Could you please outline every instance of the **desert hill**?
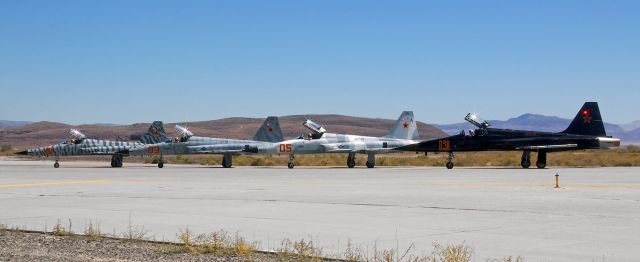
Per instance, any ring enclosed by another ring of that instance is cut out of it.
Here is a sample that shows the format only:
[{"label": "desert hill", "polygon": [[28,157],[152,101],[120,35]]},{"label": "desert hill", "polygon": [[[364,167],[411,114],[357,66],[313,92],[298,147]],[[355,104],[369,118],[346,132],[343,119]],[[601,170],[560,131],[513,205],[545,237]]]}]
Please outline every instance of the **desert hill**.
[{"label": "desert hill", "polygon": [[[146,131],[151,123],[140,123],[129,125],[81,125],[75,126],[53,122],[36,122],[29,124],[15,127],[11,127],[0,130],[0,145],[8,145],[16,149],[24,149],[53,144],[71,138],[68,134],[68,129],[73,127],[81,131],[90,138],[118,140],[124,141],[133,140]],[[356,117],[340,115],[295,115],[280,117],[280,123],[285,139],[291,139],[308,131],[301,124],[308,117],[321,124],[330,132],[374,136],[385,136],[396,120],[374,118]],[[234,117],[207,121],[179,123],[186,126],[197,136],[222,137],[226,138],[249,139],[253,136],[264,120],[260,118],[251,118]],[[423,122],[418,122],[419,133],[422,139],[430,139],[446,135],[443,131]],[[164,123],[166,133],[170,136],[178,135],[173,128],[176,123]]]}]

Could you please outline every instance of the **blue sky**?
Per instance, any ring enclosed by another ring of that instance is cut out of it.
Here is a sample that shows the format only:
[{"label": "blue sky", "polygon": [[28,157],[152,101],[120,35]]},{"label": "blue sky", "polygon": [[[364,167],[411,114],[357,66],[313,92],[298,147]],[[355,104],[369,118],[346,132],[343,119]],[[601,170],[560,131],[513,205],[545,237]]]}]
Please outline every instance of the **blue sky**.
[{"label": "blue sky", "polygon": [[585,100],[598,101],[606,122],[625,123],[639,119],[640,85],[640,1],[0,1],[0,120],[45,120],[69,123],[130,123],[163,120],[168,122],[206,120],[235,116],[263,117],[270,115],[329,113],[395,119],[402,110],[414,110],[418,120],[433,123],[460,123],[467,112],[474,111],[488,119],[504,119],[529,112],[571,118]]}]

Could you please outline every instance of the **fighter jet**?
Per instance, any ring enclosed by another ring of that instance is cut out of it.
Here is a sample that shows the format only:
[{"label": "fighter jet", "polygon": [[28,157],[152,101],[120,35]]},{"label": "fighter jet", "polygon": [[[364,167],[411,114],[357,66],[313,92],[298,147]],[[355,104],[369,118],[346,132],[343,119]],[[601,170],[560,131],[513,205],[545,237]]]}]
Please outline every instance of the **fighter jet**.
[{"label": "fighter jet", "polygon": [[302,136],[297,139],[289,140],[264,147],[259,147],[255,149],[258,153],[275,154],[289,154],[288,168],[294,168],[295,154],[341,153],[348,153],[347,161],[347,167],[352,168],[355,166],[355,157],[356,153],[368,154],[368,159],[366,165],[369,169],[375,167],[375,155],[394,151],[396,147],[417,143],[419,135],[412,111],[404,111],[397,120],[394,125],[389,134],[383,137],[375,137],[352,135],[330,133],[326,133],[326,129],[309,119],[302,124],[311,131],[306,137]]},{"label": "fighter jet", "polygon": [[137,147],[147,144],[156,143],[167,140],[167,138],[164,134],[163,123],[155,120],[144,135],[140,137],[140,142],[129,142],[105,140],[91,139],[87,138],[83,133],[75,129],[70,129],[69,134],[74,138],[53,145],[17,152],[16,155],[25,155],[43,157],[54,157],[55,161],[54,165],[55,169],[59,167],[59,156],[66,156],[89,155],[112,155],[111,164],[112,167],[123,167],[123,155],[117,152]]},{"label": "fighter jet", "polygon": [[595,149],[605,149],[620,145],[620,140],[606,135],[604,126],[597,102],[587,102],[582,107],[567,129],[558,133],[491,128],[489,123],[470,113],[464,119],[478,128],[468,132],[463,131],[459,134],[447,137],[422,142],[397,148],[399,150],[421,152],[445,152],[449,154],[446,166],[449,170],[454,167],[453,160],[456,152],[473,151],[506,151],[519,150],[523,151],[521,162],[522,168],[529,168],[531,164],[531,151],[537,152],[536,167],[545,169],[547,161],[547,153],[572,150]]},{"label": "fighter jet", "polygon": [[282,141],[283,137],[277,117],[269,116],[264,122],[253,138],[253,140],[246,140],[219,138],[203,137],[193,136],[193,133],[183,126],[176,125],[176,129],[179,135],[171,141],[158,143],[130,149],[122,151],[122,154],[134,156],[154,155],[161,156],[157,167],[162,168],[164,164],[163,155],[192,154],[219,154],[223,155],[222,167],[227,168],[232,167],[232,159],[233,155],[257,153],[253,150],[259,146],[266,146],[276,142]]}]

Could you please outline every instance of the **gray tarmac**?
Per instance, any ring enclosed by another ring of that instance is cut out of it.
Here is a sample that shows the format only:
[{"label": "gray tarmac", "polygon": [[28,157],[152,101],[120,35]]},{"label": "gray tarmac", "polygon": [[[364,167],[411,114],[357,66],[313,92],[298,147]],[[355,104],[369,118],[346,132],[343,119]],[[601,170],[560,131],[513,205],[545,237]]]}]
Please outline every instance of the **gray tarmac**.
[{"label": "gray tarmac", "polygon": [[[250,240],[260,242],[261,249],[277,249],[283,239],[312,239],[322,247],[325,253],[339,253],[344,251],[347,241],[370,252],[374,249],[405,249],[413,244],[418,255],[431,253],[433,242],[458,244],[463,242],[473,247],[476,261],[507,256],[522,256],[528,261],[640,261],[640,168],[557,168],[524,170],[512,168],[456,168],[450,171],[443,167],[425,168],[334,168],[238,167],[230,169],[200,166],[166,165],[162,170],[153,165],[125,163],[125,168],[110,168],[108,162],[61,162],[61,167],[54,170],[52,161],[27,161],[0,158],[0,224],[34,230],[50,230],[59,221],[65,225],[71,219],[73,232],[82,232],[88,223],[99,224],[102,231],[121,233],[132,227],[144,228],[148,236],[157,240],[175,241],[177,232],[186,228],[196,233],[207,233],[222,229],[239,234]],[[560,175],[560,188],[554,188],[556,172]]]}]

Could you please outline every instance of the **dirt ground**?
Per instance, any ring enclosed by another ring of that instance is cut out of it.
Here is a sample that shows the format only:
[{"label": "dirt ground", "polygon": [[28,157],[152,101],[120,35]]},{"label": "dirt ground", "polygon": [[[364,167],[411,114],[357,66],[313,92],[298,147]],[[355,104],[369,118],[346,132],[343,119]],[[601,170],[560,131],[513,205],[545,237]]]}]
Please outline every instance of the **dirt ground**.
[{"label": "dirt ground", "polygon": [[222,256],[211,254],[197,254],[183,252],[180,246],[140,241],[131,241],[106,238],[94,239],[82,236],[57,236],[50,234],[9,230],[0,230],[0,261],[277,261],[276,255],[254,253],[246,257]]}]

